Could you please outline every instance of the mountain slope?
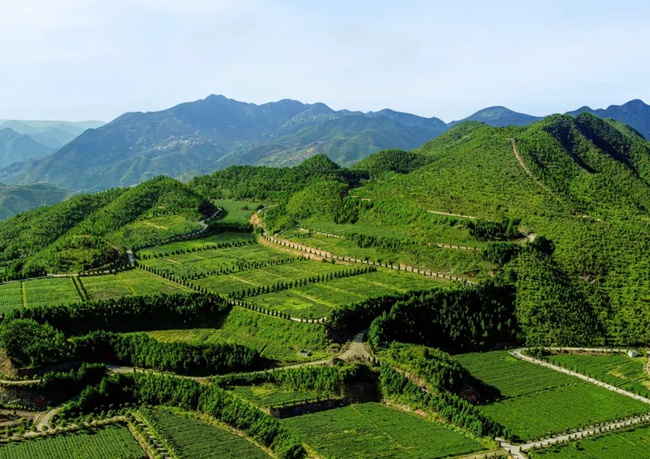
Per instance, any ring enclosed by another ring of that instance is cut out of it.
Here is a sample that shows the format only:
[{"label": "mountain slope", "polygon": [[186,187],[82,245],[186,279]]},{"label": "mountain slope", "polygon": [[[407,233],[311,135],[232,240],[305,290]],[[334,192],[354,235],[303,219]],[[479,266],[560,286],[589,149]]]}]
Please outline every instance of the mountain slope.
[{"label": "mountain slope", "polygon": [[258,105],[239,102],[220,96],[210,96],[203,100],[183,104],[158,112],[125,114],[107,125],[87,131],[52,155],[42,160],[0,171],[0,177],[11,183],[49,182],[78,191],[100,190],[111,187],[132,185],[157,175],[186,176],[194,171],[211,171],[234,164],[296,164],[306,157],[325,153],[345,164],[356,161],[374,151],[391,147],[412,148],[446,130],[444,122],[386,110],[368,114],[345,111],[334,111],[323,104],[305,104],[290,100]]},{"label": "mountain slope", "polygon": [[79,122],[59,121],[12,120],[0,122],[0,129],[9,128],[21,134],[28,135],[38,142],[48,146],[53,150],[61,147],[79,135],[87,129],[92,128],[96,128],[106,123],[98,121],[83,121]]},{"label": "mountain slope", "polygon": [[34,158],[41,158],[52,152],[52,148],[48,146],[38,142],[28,135],[21,134],[10,128],[0,128],[0,168],[4,167],[16,162]]},{"label": "mountain slope", "polygon": [[540,120],[542,118],[516,112],[515,112],[505,107],[499,106],[494,106],[483,109],[473,114],[466,118],[459,121],[454,121],[448,124],[450,128],[462,122],[469,121],[476,121],[485,123],[489,125],[498,127],[511,126],[524,126]]},{"label": "mountain slope", "polygon": [[61,188],[48,184],[39,184],[8,186],[0,184],[0,220],[6,219],[20,213],[34,209],[41,206],[55,204],[64,200],[70,196],[70,192]]},{"label": "mountain slope", "polygon": [[601,118],[611,118],[629,125],[633,127],[641,133],[646,139],[650,139],[650,106],[640,100],[636,99],[619,106],[615,105],[611,105],[606,109],[598,109],[594,110],[589,107],[583,107],[567,114],[575,116],[585,112],[591,113]]},{"label": "mountain slope", "polygon": [[197,222],[215,210],[205,198],[198,195],[186,185],[168,177],[157,177],[132,188],[114,189],[90,195],[80,195],[58,204],[39,208],[13,217],[0,223],[0,261],[11,264],[10,274],[34,275],[44,272],[74,272],[104,265],[119,258],[126,247],[149,242],[174,235],[177,228],[182,232],[190,232],[202,228]]}]

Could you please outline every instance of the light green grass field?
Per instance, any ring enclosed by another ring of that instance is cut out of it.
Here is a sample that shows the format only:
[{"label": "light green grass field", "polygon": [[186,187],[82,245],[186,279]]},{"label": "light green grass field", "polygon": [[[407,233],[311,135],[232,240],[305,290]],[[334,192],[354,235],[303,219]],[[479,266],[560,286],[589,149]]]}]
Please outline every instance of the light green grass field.
[{"label": "light green grass field", "polygon": [[57,459],[144,459],[148,457],[127,428],[119,425],[112,425],[106,427],[32,439],[16,442],[0,444],[0,457],[7,459],[36,459],[40,458]]},{"label": "light green grass field", "polygon": [[147,244],[153,241],[163,240],[175,236],[187,234],[200,230],[203,227],[197,222],[188,221],[185,217],[177,215],[168,215],[164,216],[140,220],[127,225],[116,232],[108,234],[106,238],[118,245],[127,247]]},{"label": "light green grass field", "polygon": [[167,280],[138,269],[134,269],[114,274],[97,276],[79,277],[80,281],[86,289],[91,300],[97,300],[130,296],[157,294],[162,293],[166,294],[186,292],[190,292],[190,289]]},{"label": "light green grass field", "polygon": [[221,207],[226,211],[226,215],[218,220],[226,223],[247,223],[259,204],[248,201],[235,201],[222,199],[220,200],[212,200],[213,204]]},{"label": "light green grass field", "polygon": [[234,459],[268,459],[269,457],[263,450],[251,441],[235,434],[223,428],[208,424],[187,414],[177,413],[158,408],[159,409],[140,409],[139,413],[145,421],[153,430],[158,438],[173,451],[179,459],[198,459],[205,458]]},{"label": "light green grass field", "polygon": [[289,418],[280,421],[289,428],[306,444],[320,456],[335,459],[365,458],[372,459],[386,458],[397,459],[409,459],[416,458],[429,459],[444,458],[476,452],[482,449],[481,445],[459,433],[423,419],[414,414],[402,412],[377,403],[366,403],[310,414]]},{"label": "light green grass field", "polygon": [[480,407],[481,411],[506,427],[522,440],[531,440],[564,432],[568,428],[574,428],[617,419],[632,415],[650,412],[650,406],[565,374],[514,358],[505,351],[496,351],[485,353],[466,354],[456,356],[462,365],[469,370],[472,375],[500,391],[501,397]]},{"label": "light green grass field", "polygon": [[80,302],[81,300],[78,295],[71,278],[65,277],[61,278],[51,278],[35,279],[23,282],[24,286],[27,303],[27,307],[48,306]]}]

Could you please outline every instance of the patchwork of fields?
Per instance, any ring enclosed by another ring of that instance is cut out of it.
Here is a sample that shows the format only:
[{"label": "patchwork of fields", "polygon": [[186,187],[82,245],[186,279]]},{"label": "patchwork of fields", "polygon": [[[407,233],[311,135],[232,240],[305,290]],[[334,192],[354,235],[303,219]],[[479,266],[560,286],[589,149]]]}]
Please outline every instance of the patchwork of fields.
[{"label": "patchwork of fields", "polygon": [[162,293],[170,294],[175,293],[189,292],[192,290],[178,284],[164,279],[141,270],[130,270],[120,272],[116,274],[84,277],[78,279],[87,292],[90,300],[99,300],[127,296],[146,295]]},{"label": "patchwork of fields", "polygon": [[457,359],[475,377],[498,391],[500,395],[479,408],[482,412],[503,425],[519,438],[526,441],[563,433],[569,429],[622,418],[627,416],[650,412],[650,407],[643,403],[615,393],[565,374],[517,359],[505,351],[457,355]]},{"label": "patchwork of fields", "polygon": [[333,459],[363,458],[374,459],[385,458],[398,459],[425,458],[432,459],[472,453],[483,449],[481,445],[460,433],[423,419],[414,414],[402,412],[377,403],[366,403],[285,419],[282,422],[299,436],[301,440],[321,456]]},{"label": "patchwork of fields", "polygon": [[0,457],[7,459],[34,459],[38,458],[59,459],[147,459],[147,456],[138,443],[127,428],[120,425],[111,425],[106,427],[47,437],[42,437],[24,441],[0,444]]}]

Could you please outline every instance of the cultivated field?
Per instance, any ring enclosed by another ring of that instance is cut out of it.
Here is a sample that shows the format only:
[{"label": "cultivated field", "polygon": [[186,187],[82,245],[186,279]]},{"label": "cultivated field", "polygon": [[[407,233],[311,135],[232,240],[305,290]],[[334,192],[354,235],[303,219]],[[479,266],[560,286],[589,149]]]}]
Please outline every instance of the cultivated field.
[{"label": "cultivated field", "polygon": [[[159,269],[179,277],[189,277],[195,274],[218,272],[225,269],[234,272],[251,269],[251,264],[260,264],[265,265],[282,260],[292,259],[296,257],[281,251],[274,250],[258,244],[246,245],[239,247],[216,248],[205,250],[198,250],[202,248],[211,247],[216,243],[209,242],[205,239],[194,240],[171,244],[169,247],[175,246],[177,251],[186,250],[192,252],[171,255],[159,258],[144,259],[140,261],[146,267]],[[157,253],[171,253],[173,250],[166,245],[152,248]],[[251,235],[241,234],[237,241],[251,241]]]},{"label": "cultivated field", "polygon": [[451,284],[402,271],[391,271],[379,269],[378,271],[346,278],[336,279],[321,283],[310,284],[283,291],[259,295],[246,300],[252,303],[289,314],[293,317],[306,318],[317,318],[329,315],[332,309],[345,305],[361,301],[368,298],[399,292],[403,293],[412,290],[425,290],[437,287],[446,287]]},{"label": "cultivated field", "polygon": [[115,274],[81,277],[79,279],[80,283],[84,286],[91,300],[97,300],[122,297],[126,296],[145,295],[163,293],[167,294],[185,292],[190,292],[190,289],[146,272],[138,269],[133,269]]},{"label": "cultivated field", "polygon": [[225,233],[215,234],[200,238],[174,242],[143,249],[138,252],[143,256],[152,256],[156,254],[161,253],[183,250],[189,251],[202,249],[208,246],[213,246],[217,244],[230,243],[242,241],[249,241],[255,238],[252,234],[244,233]]},{"label": "cultivated field", "polygon": [[623,389],[650,398],[650,376],[644,367],[649,359],[643,355],[632,359],[625,354],[602,354],[590,355],[568,354],[549,355],[545,359],[552,363],[562,366]]},{"label": "cultivated field", "polygon": [[43,437],[0,445],[0,456],[4,459],[35,459],[39,458],[60,459],[147,459],[146,455],[127,428],[119,425],[113,425],[105,427],[58,435],[50,437]]},{"label": "cultivated field", "polygon": [[477,378],[496,389],[501,395],[494,400],[482,406],[481,411],[506,427],[522,440],[531,440],[564,432],[568,429],[592,424],[598,422],[618,419],[631,415],[650,412],[650,406],[570,376],[530,363],[516,359],[503,350],[494,352],[458,355],[456,359]]},{"label": "cultivated field", "polygon": [[198,222],[190,222],[185,217],[177,215],[167,215],[163,216],[140,220],[125,226],[119,231],[107,235],[107,239],[112,241],[120,245],[131,246],[142,245],[180,235],[191,233],[203,228]]},{"label": "cultivated field", "polygon": [[0,314],[4,314],[10,311],[23,308],[22,286],[22,282],[12,282],[0,285]]},{"label": "cultivated field", "polygon": [[190,416],[170,412],[163,409],[140,409],[139,413],[151,427],[157,437],[180,459],[195,459],[208,458],[239,459],[243,458],[258,459],[268,459],[269,457],[262,449],[250,441],[231,432],[226,429],[207,424]]},{"label": "cultivated field", "polygon": [[[329,343],[325,338],[325,329],[322,325],[302,323],[276,318],[238,307],[234,308],[219,329],[199,329],[163,330],[146,332],[151,336],[158,340],[170,342],[177,341],[198,344],[220,343],[224,342],[245,345],[259,351],[262,357],[281,362],[297,362],[325,358],[329,355],[326,349]],[[299,350],[308,350],[312,353],[310,357],[299,356]]]},{"label": "cultivated field", "polygon": [[366,403],[281,420],[284,424],[296,433],[300,439],[320,456],[334,459],[363,458],[374,459],[385,458],[398,459],[425,458],[429,459],[442,458],[480,451],[481,445],[459,433],[423,419],[414,414],[401,412],[377,403]]},{"label": "cultivated field", "polygon": [[35,279],[23,282],[23,286],[27,303],[27,307],[31,307],[57,305],[78,302],[81,300],[75,288],[71,278],[64,277],[62,278],[51,278]]},{"label": "cultivated field", "polygon": [[650,455],[650,427],[640,427],[632,429],[580,440],[566,445],[554,447],[547,449],[527,453],[531,459],[581,459],[585,458],[594,459],[647,459]]}]

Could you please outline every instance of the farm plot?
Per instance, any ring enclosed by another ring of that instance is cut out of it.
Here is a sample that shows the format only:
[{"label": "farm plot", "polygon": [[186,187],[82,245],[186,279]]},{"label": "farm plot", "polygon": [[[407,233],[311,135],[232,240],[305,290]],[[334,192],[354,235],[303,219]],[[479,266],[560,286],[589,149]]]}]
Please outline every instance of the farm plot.
[{"label": "farm plot", "polygon": [[23,308],[22,287],[21,282],[12,282],[0,285],[0,314],[4,314],[13,310]]},{"label": "farm plot", "polygon": [[269,455],[257,445],[246,438],[237,435],[223,428],[208,424],[186,414],[175,413],[162,409],[140,409],[139,413],[145,421],[152,429],[160,440],[181,459],[193,459],[226,458],[237,459],[243,458],[260,459],[269,459]]},{"label": "farm plot", "polygon": [[245,242],[254,239],[253,234],[241,233],[236,233],[224,232],[207,236],[197,239],[191,239],[182,241],[172,242],[140,250],[138,254],[145,256],[152,256],[161,253],[183,250],[187,251],[198,250],[207,246],[219,244],[241,242]]},{"label": "farm plot", "polygon": [[[173,342],[177,341],[198,344],[222,343],[224,342],[245,345],[255,349],[265,358],[282,362],[297,362],[325,358],[329,355],[326,350],[329,343],[325,337],[325,329],[322,325],[302,323],[272,317],[235,306],[219,329],[162,330],[146,332],[150,336],[161,341]],[[309,357],[299,355],[300,350],[307,350],[312,353]]]},{"label": "farm plot", "polygon": [[71,278],[65,277],[61,278],[46,278],[29,280],[23,282],[27,304],[27,307],[49,306],[79,302],[81,302]]},{"label": "farm plot", "polygon": [[108,275],[80,277],[79,281],[85,288],[91,300],[97,300],[130,296],[155,294],[160,293],[169,294],[173,293],[190,292],[191,290],[172,282],[138,269],[135,269]]},{"label": "farm plot", "polygon": [[333,459],[364,458],[374,459],[383,458],[403,459],[418,458],[434,459],[472,453],[483,449],[481,445],[459,433],[423,419],[414,414],[402,412],[377,403],[366,403],[285,419],[280,421],[296,433],[300,439],[320,456]]},{"label": "farm plot", "polygon": [[612,385],[646,397],[650,397],[650,376],[644,368],[649,358],[641,356],[633,358],[620,354],[596,354],[592,355],[580,354],[557,354],[544,357],[550,362],[565,367]]},{"label": "farm plot", "polygon": [[37,458],[60,459],[146,459],[147,456],[127,428],[120,425],[112,425],[103,428],[81,431],[73,433],[60,434],[55,436],[42,437],[16,442],[0,444],[0,457],[7,459],[33,459]]},{"label": "farm plot", "polygon": [[584,458],[595,459],[648,459],[650,449],[650,427],[641,427],[623,431],[584,439],[564,445],[527,453],[531,459],[580,459]]},{"label": "farm plot", "polygon": [[289,390],[270,383],[264,383],[266,384],[247,386],[235,386],[231,388],[232,391],[244,398],[259,406],[266,407],[274,407],[289,404],[293,404],[316,399],[318,396],[321,399],[325,398],[325,394],[321,392],[297,391]]},{"label": "farm plot", "polygon": [[[355,241],[345,237],[341,239],[312,233],[310,237],[304,237],[304,233],[297,232],[291,233],[283,233],[282,237],[297,243],[331,252],[343,256],[350,256],[362,259],[379,260],[393,264],[399,262],[416,267],[454,273],[466,273],[486,266],[486,262],[482,261],[479,254],[467,250],[446,249],[422,243],[417,243],[410,239],[388,231],[384,234],[376,235],[366,227],[353,228],[350,231],[392,240],[401,240],[402,244],[399,248],[391,247],[372,246],[360,247]],[[424,240],[464,246],[478,247],[483,244],[470,241],[455,242],[455,238],[425,238]],[[322,228],[322,232],[327,232],[326,228]],[[333,234],[346,235],[339,232]]]},{"label": "farm plot", "polygon": [[283,291],[260,295],[250,298],[249,301],[269,309],[273,309],[289,314],[293,317],[307,318],[328,316],[333,308],[361,301],[373,297],[399,292],[405,293],[410,290],[426,290],[438,287],[447,287],[450,283],[435,280],[401,271],[378,270],[378,271],[347,278],[335,279],[322,283],[310,284]]},{"label": "farm plot", "polygon": [[499,351],[479,354],[468,354],[456,356],[460,362],[472,375],[500,392],[500,396],[480,407],[481,411],[506,427],[522,440],[531,440],[565,432],[569,428],[574,428],[617,419],[636,414],[647,413],[650,409],[648,405],[581,380],[534,364],[517,360],[506,352]]},{"label": "farm plot", "polygon": [[[284,252],[271,249],[261,245],[254,244],[240,247],[232,247],[199,251],[174,255],[167,257],[142,260],[142,264],[148,267],[162,270],[174,275],[187,277],[197,273],[216,272],[227,269],[231,271],[239,271],[249,269],[251,264],[262,264],[297,258]],[[204,247],[211,244],[203,244]]]},{"label": "farm plot", "polygon": [[302,279],[313,277],[323,276],[340,271],[344,271],[354,268],[349,266],[318,262],[309,260],[304,262],[272,266],[258,269],[253,269],[237,273],[227,275],[213,276],[193,281],[196,284],[200,286],[224,295],[252,288],[270,286],[279,282],[291,282]]}]

